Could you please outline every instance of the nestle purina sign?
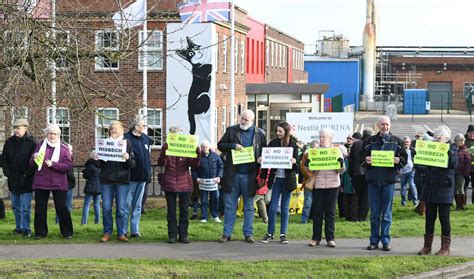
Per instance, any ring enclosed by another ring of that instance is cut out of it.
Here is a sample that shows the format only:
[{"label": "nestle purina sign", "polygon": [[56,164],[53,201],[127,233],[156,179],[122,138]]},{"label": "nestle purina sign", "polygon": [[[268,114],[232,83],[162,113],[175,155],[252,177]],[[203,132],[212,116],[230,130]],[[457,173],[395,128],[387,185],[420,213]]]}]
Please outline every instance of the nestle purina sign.
[{"label": "nestle purina sign", "polygon": [[319,131],[324,128],[329,128],[334,130],[334,134],[333,143],[341,143],[346,142],[347,135],[352,135],[353,131],[353,113],[286,113],[286,121],[290,124],[294,126],[296,135],[298,139],[306,143],[308,143],[314,140],[319,140]]}]

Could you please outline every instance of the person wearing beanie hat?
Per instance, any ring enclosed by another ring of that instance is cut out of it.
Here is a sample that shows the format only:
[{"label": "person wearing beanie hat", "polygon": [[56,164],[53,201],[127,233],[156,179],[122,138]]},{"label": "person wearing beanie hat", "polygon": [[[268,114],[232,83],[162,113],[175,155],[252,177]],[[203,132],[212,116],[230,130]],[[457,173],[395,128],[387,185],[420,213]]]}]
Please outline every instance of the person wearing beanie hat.
[{"label": "person wearing beanie hat", "polygon": [[354,132],[352,136],[353,140],[355,139],[360,140],[362,138],[362,134],[358,132]]},{"label": "person wearing beanie hat", "polygon": [[13,213],[14,213],[16,226],[14,230],[15,233],[22,234],[26,237],[31,237],[31,231],[30,227],[31,213],[32,188],[33,178],[35,172],[35,168],[29,165],[29,160],[34,151],[36,144],[34,138],[29,134],[28,129],[29,124],[27,120],[19,118],[13,121],[14,133],[5,143],[2,154],[1,163],[4,174],[7,178],[7,182],[10,193]]}]

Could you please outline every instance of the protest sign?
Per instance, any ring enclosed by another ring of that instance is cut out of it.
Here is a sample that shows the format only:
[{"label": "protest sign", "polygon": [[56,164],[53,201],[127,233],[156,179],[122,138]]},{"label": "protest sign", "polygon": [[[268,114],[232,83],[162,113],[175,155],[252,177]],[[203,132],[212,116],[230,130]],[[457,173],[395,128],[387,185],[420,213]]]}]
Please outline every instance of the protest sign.
[{"label": "protest sign", "polygon": [[332,142],[339,143],[345,143],[348,135],[352,135],[353,131],[353,113],[343,112],[345,113],[286,113],[286,121],[294,126],[295,134],[301,142],[309,143],[314,140],[319,140],[319,131],[324,128],[329,128],[335,131]]},{"label": "protest sign", "polygon": [[268,169],[268,168],[281,169],[291,169],[292,165],[291,161],[293,154],[293,148],[290,147],[286,148],[281,147],[277,148],[272,148],[266,147],[268,148],[262,148],[262,161],[261,168]]},{"label": "protest sign", "polygon": [[167,156],[172,156],[192,158],[197,158],[196,149],[198,145],[198,135],[189,135],[170,133],[167,137],[166,141],[168,146],[166,153]]},{"label": "protest sign", "polygon": [[308,157],[310,161],[309,164],[309,170],[335,170],[341,168],[340,164],[338,160],[341,156],[341,152],[339,148],[310,148],[308,152]]},{"label": "protest sign", "polygon": [[99,158],[99,160],[110,161],[125,162],[126,160],[122,157],[124,152],[126,154],[127,144],[126,140],[122,139],[118,140],[109,138],[105,139],[96,139],[96,152]]},{"label": "protest sign", "polygon": [[38,166],[42,166],[44,161],[45,153],[46,152],[39,152],[35,158],[34,157],[34,161],[37,165]]},{"label": "protest sign", "polygon": [[383,150],[372,150],[371,153],[371,165],[375,167],[394,167],[394,151],[392,150],[385,151]]},{"label": "protest sign", "polygon": [[441,143],[428,141],[416,140],[416,154],[414,158],[414,164],[433,166],[438,167],[447,168],[449,159],[448,156],[449,144],[445,143]]},{"label": "protest sign", "polygon": [[234,165],[255,162],[255,158],[254,153],[253,146],[249,146],[251,147],[247,147],[240,149],[242,150],[233,150],[231,151],[233,163]]},{"label": "protest sign", "polygon": [[218,183],[215,182],[214,178],[206,179],[202,179],[201,177],[199,185],[199,189],[203,191],[214,191],[218,190]]}]

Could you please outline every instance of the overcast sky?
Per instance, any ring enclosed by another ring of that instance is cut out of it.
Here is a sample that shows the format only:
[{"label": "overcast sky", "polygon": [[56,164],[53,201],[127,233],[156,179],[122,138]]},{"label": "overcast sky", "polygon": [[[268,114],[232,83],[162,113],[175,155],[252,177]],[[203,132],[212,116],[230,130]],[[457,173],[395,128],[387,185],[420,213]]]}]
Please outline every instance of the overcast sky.
[{"label": "overcast sky", "polygon": [[[393,45],[398,46],[474,46],[474,0],[375,0],[378,12],[377,37],[377,46],[383,46]],[[351,45],[361,45],[366,13],[366,0],[293,0],[289,1],[277,0],[234,0],[235,4],[248,11],[249,15],[301,40],[308,45],[314,45],[317,39],[319,30],[333,30],[338,34],[342,34],[349,39]]]}]

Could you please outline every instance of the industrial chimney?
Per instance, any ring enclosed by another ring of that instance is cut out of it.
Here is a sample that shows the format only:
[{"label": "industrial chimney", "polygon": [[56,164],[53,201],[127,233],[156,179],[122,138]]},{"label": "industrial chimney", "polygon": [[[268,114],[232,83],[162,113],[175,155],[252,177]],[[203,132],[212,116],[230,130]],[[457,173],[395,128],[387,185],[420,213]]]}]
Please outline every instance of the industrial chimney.
[{"label": "industrial chimney", "polygon": [[369,110],[369,108],[373,107],[374,99],[373,101],[375,86],[376,58],[376,29],[375,20],[376,22],[375,7],[374,0],[367,0],[367,7],[366,22],[364,27],[363,36],[363,46],[364,50],[363,61],[363,92],[362,101],[360,105],[361,109]]}]

